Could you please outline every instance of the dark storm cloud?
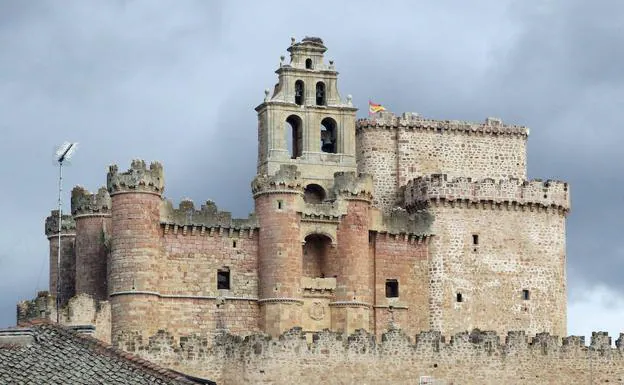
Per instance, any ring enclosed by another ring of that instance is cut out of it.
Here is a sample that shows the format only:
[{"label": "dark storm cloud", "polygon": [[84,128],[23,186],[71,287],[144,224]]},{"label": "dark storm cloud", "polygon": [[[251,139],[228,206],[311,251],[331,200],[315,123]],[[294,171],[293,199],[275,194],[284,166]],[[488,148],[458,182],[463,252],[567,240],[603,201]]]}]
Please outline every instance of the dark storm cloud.
[{"label": "dark storm cloud", "polygon": [[329,49],[327,57],[335,60],[340,76],[341,97],[351,94],[364,117],[369,97],[396,112],[415,111],[431,118],[481,120],[488,116],[499,116],[508,122],[530,125],[529,176],[562,178],[572,183],[573,211],[569,221],[569,288],[573,299],[575,288],[604,283],[614,289],[623,289],[616,278],[624,248],[617,231],[622,227],[622,161],[618,146],[622,141],[617,115],[622,101],[622,34],[624,3],[568,1],[530,2],[483,1],[389,2],[360,1],[289,3],[282,2],[146,1],[76,2],[0,2],[0,127],[4,136],[0,145],[5,161],[0,167],[0,178],[8,183],[2,194],[3,213],[7,217],[0,240],[0,325],[13,324],[15,301],[30,297],[47,286],[47,248],[42,221],[56,203],[55,170],[50,159],[54,145],[63,140],[78,140],[81,145],[65,182],[66,190],[79,183],[92,190],[105,183],[106,165],[116,162],[124,170],[132,158],[163,161],[166,174],[166,195],[175,202],[190,196],[198,205],[209,199],[243,217],[253,208],[249,185],[255,171],[257,137],[254,107],[262,101],[264,88],[273,88],[280,55],[285,55],[291,37],[321,36]]}]

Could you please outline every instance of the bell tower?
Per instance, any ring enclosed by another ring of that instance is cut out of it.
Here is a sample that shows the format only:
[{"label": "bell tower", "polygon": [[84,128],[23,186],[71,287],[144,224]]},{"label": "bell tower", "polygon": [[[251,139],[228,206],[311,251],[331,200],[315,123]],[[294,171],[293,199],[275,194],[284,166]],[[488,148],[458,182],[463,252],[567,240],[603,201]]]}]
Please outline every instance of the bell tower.
[{"label": "bell tower", "polygon": [[274,175],[282,165],[296,165],[302,179],[325,185],[332,181],[335,172],[356,171],[355,146],[355,115],[357,108],[353,107],[350,95],[343,101],[339,94],[337,86],[337,73],[332,60],[325,64],[324,55],[327,49],[319,37],[306,37],[299,43],[293,37],[288,51],[291,63],[285,64],[283,55],[277,71],[278,81],[272,93],[267,88],[264,102],[257,107],[259,144],[258,157],[258,175]]}]

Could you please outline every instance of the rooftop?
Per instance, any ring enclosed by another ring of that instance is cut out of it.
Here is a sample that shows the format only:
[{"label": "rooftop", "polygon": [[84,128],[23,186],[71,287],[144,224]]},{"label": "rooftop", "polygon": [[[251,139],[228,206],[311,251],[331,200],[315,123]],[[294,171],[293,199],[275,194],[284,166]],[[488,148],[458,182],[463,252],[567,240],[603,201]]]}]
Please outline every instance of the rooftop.
[{"label": "rooftop", "polygon": [[49,383],[70,384],[96,383],[101,384],[169,384],[173,385],[216,384],[212,381],[196,378],[163,368],[132,355],[116,349],[89,336],[81,334],[76,331],[49,323],[40,323],[27,328],[0,329],[0,383],[28,383],[45,384]]}]

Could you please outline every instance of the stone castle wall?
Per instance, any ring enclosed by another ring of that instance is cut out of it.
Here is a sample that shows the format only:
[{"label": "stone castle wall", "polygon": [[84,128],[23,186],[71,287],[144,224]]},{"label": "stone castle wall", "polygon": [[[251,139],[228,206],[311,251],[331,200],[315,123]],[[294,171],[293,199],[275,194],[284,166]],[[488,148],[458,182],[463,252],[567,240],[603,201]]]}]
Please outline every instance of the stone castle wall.
[{"label": "stone castle wall", "polygon": [[492,178],[497,179],[526,178],[526,144],[529,130],[525,127],[505,125],[498,119],[488,118],[484,124],[455,121],[441,121],[424,119],[417,115],[405,113],[400,118],[385,112],[376,118],[357,121],[357,149],[358,171],[373,175],[375,182],[375,203],[386,212],[400,202],[399,188],[414,178],[434,174],[445,173],[452,177],[464,177],[476,179]]},{"label": "stone castle wall", "polygon": [[350,335],[325,331],[315,334],[312,344],[308,342],[300,329],[294,329],[277,338],[273,339],[265,335],[253,335],[243,338],[227,334],[218,336],[213,340],[192,336],[177,339],[163,331],[153,336],[142,344],[134,344],[129,351],[149,360],[202,377],[210,378],[220,384],[255,384],[260,383],[283,384],[352,384],[356,383],[377,384],[418,384],[421,378],[429,378],[429,384],[446,385],[526,385],[562,385],[592,383],[624,384],[624,338],[621,334],[614,349],[611,345],[611,338],[602,332],[594,333],[590,345],[585,345],[584,337],[557,337],[543,332],[530,338],[525,332],[509,332],[505,338],[493,332],[478,331],[458,333],[447,341],[439,332],[421,332],[411,339],[402,330],[390,330],[379,341],[372,335],[360,330]]}]

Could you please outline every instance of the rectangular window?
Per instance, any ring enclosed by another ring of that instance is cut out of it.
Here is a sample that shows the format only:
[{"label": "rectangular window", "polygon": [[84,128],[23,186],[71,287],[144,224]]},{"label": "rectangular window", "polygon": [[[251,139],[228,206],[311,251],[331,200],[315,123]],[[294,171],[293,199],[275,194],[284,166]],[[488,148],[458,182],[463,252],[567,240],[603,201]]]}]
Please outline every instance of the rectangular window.
[{"label": "rectangular window", "polygon": [[524,300],[529,300],[530,298],[530,293],[528,289],[526,289],[522,290],[523,301]]},{"label": "rectangular window", "polygon": [[478,234],[473,234],[472,237],[473,245],[475,245],[475,246],[479,244],[479,238]]},{"label": "rectangular window", "polygon": [[278,200],[277,202],[277,206],[278,210],[284,209],[283,208],[283,202],[282,200]]},{"label": "rectangular window", "polygon": [[229,290],[230,288],[230,273],[229,269],[219,269],[217,273],[217,289],[222,290]]},{"label": "rectangular window", "polygon": [[463,297],[461,293],[457,293],[456,296],[456,302],[460,303],[463,302]]},{"label": "rectangular window", "polygon": [[399,285],[398,280],[394,279],[388,279],[387,278],[385,287],[386,291],[386,298],[395,298],[399,297]]},{"label": "rectangular window", "polygon": [[238,241],[234,240],[232,242],[232,247],[235,248],[237,247],[237,242]]}]

